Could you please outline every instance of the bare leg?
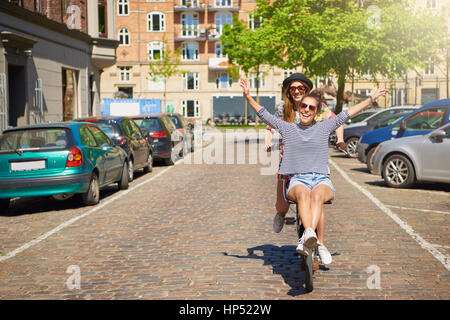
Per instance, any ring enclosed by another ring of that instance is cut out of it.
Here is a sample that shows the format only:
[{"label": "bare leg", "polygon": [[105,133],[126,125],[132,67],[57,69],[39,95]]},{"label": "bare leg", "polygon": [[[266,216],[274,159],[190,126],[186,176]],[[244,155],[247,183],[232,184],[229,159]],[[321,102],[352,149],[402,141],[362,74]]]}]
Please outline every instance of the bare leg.
[{"label": "bare leg", "polygon": [[319,222],[317,226],[317,234],[319,242],[323,245],[324,245],[324,241],[325,225],[325,218],[324,209],[322,206],[321,218],[320,216]]},{"label": "bare leg", "polygon": [[316,229],[319,224],[320,219],[323,217],[323,210],[324,202],[334,199],[334,194],[330,187],[324,184],[320,184],[314,188],[311,192],[311,213],[312,219],[311,224],[313,229]]},{"label": "bare leg", "polygon": [[297,202],[301,221],[304,229],[311,228],[312,224],[311,200],[311,191],[305,186],[301,184],[298,184],[289,191],[288,198],[296,202]]},{"label": "bare leg", "polygon": [[276,206],[276,210],[280,217],[284,217],[288,211],[289,209],[289,203],[286,202],[284,195],[283,185],[283,181],[281,180],[277,177],[277,193]]}]

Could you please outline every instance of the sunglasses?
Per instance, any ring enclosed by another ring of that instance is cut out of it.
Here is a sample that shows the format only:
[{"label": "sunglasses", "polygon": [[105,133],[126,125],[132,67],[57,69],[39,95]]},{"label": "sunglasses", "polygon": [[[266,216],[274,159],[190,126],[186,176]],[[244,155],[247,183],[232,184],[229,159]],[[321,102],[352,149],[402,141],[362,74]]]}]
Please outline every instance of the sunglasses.
[{"label": "sunglasses", "polygon": [[296,93],[295,92],[297,89],[300,93],[304,93],[306,90],[307,89],[303,86],[292,86],[288,88],[290,89],[288,90],[292,93]]},{"label": "sunglasses", "polygon": [[300,109],[304,109],[309,108],[310,111],[313,112],[318,108],[314,105],[310,105],[303,103],[300,105]]}]

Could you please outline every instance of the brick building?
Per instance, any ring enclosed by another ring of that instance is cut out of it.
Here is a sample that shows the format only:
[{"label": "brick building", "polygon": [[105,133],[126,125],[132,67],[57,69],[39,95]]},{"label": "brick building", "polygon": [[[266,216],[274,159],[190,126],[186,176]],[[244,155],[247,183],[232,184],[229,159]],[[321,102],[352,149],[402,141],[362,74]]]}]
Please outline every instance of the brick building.
[{"label": "brick building", "polygon": [[7,127],[49,121],[69,120],[76,117],[98,114],[100,109],[100,76],[103,69],[115,63],[115,51],[118,44],[114,39],[115,35],[114,1],[97,0],[0,0],[0,132]]}]

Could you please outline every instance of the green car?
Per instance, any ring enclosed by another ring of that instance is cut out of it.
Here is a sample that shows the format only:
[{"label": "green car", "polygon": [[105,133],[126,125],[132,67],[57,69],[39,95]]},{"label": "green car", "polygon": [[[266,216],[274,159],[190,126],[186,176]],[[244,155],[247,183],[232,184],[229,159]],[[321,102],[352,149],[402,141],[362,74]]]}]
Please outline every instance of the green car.
[{"label": "green car", "polygon": [[70,122],[33,125],[4,130],[0,138],[0,211],[7,211],[11,198],[22,197],[51,196],[57,199],[65,199],[75,194],[81,194],[84,205],[96,205],[99,201],[100,188],[113,183],[117,183],[120,189],[128,189],[128,173],[126,154],[121,147],[111,143],[108,137],[95,125],[90,123]]}]

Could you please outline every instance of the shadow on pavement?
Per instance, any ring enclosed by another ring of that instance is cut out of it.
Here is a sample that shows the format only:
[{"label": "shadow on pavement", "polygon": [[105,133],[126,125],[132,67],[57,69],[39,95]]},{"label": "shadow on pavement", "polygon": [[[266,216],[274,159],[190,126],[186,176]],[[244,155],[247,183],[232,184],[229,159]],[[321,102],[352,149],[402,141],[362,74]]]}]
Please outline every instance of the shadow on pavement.
[{"label": "shadow on pavement", "polygon": [[[305,279],[305,272],[301,270],[301,264],[302,260],[301,255],[296,252],[296,247],[292,245],[279,247],[269,244],[249,248],[247,248],[248,255],[244,256],[240,255],[229,254],[223,251],[223,255],[236,258],[251,259],[259,259],[263,261],[265,265],[272,265],[273,273],[281,275],[286,283],[292,288],[286,293],[293,297],[308,293],[304,287]],[[255,251],[262,251],[262,256],[255,254]]]}]

